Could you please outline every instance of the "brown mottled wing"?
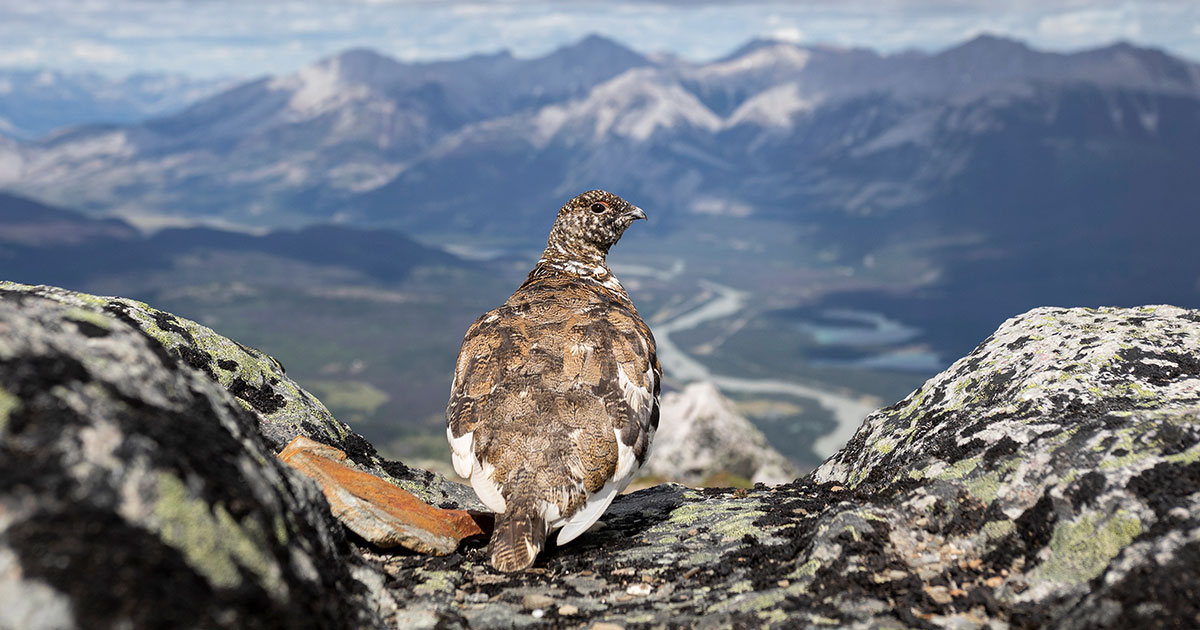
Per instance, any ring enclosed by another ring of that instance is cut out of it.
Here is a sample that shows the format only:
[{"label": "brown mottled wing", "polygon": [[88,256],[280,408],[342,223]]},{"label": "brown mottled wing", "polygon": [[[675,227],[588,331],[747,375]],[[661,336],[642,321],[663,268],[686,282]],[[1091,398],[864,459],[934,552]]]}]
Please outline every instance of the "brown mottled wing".
[{"label": "brown mottled wing", "polygon": [[551,527],[570,522],[594,494],[615,482],[622,487],[645,460],[658,419],[659,368],[652,336],[623,292],[553,277],[527,283],[504,305],[480,318],[469,330],[461,348],[447,413],[448,429],[456,471],[469,478],[483,502],[500,513],[514,500],[547,514]]}]

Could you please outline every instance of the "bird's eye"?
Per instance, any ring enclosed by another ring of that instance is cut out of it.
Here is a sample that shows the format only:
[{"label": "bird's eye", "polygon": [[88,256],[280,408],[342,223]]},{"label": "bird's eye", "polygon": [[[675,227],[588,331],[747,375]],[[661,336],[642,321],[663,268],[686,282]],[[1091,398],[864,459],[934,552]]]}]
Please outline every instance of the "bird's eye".
[{"label": "bird's eye", "polygon": [[597,202],[591,205],[591,209],[593,212],[599,214],[605,212],[609,207],[608,205],[602,202]]}]

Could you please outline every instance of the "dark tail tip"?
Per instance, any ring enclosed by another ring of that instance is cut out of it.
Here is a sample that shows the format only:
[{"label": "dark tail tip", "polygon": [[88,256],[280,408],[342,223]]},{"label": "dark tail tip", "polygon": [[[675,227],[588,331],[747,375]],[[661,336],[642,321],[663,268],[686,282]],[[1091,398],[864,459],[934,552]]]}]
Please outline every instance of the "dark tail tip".
[{"label": "dark tail tip", "polygon": [[520,571],[532,565],[537,555],[543,548],[547,532],[545,521],[540,516],[523,512],[510,512],[496,515],[495,527],[489,545],[490,564],[497,570],[507,572]]}]

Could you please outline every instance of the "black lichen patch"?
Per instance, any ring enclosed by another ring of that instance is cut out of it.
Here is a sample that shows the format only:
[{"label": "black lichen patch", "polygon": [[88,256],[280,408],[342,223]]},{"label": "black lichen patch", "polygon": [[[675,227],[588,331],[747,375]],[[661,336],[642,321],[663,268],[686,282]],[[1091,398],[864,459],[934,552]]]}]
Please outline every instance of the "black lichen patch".
[{"label": "black lichen patch", "polygon": [[871,527],[855,535],[846,530],[834,538],[843,550],[835,561],[818,569],[809,591],[814,601],[824,602],[829,610],[822,614],[844,622],[846,617],[834,604],[846,598],[854,599],[867,597],[890,603],[892,615],[910,627],[925,628],[936,627],[917,614],[945,612],[945,607],[929,597],[924,588],[925,583],[912,573],[902,579],[881,581],[880,576],[892,570],[906,571],[908,566],[890,553],[889,533],[891,528],[885,523],[872,521]]},{"label": "black lichen patch", "polygon": [[154,319],[157,326],[164,331],[178,333],[184,340],[188,344],[194,345],[195,341],[190,331],[183,327],[173,315],[165,312],[155,310],[151,310],[151,314]]},{"label": "black lichen patch", "polygon": [[1013,351],[1017,350],[1025,346],[1029,342],[1033,340],[1032,336],[1028,335],[1022,335],[1022,336],[1004,346],[1009,350]]},{"label": "black lichen patch", "polygon": [[1036,554],[1048,544],[1052,536],[1057,520],[1057,515],[1054,508],[1053,500],[1047,490],[1035,505],[1030,508],[1015,520],[1016,532],[1026,549],[1025,558],[1027,566],[1032,566],[1036,561]]},{"label": "black lichen patch", "polygon": [[1200,461],[1185,464],[1166,462],[1162,462],[1132,478],[1127,487],[1152,508],[1160,519],[1172,509],[1185,504],[1183,498],[1200,492]]},{"label": "black lichen patch", "polygon": [[[1029,508],[1014,521],[1015,531],[999,539],[996,545],[984,558],[985,563],[997,571],[1011,569],[1017,559],[1023,558],[1026,570],[1037,563],[1037,554],[1049,543],[1058,519],[1053,500],[1047,490],[1035,505]],[[998,508],[998,502],[993,502],[986,513],[987,520],[1002,520],[1003,514]]]},{"label": "black lichen patch", "polygon": [[[1103,593],[1103,599],[1119,602],[1120,612],[1102,627],[1114,628],[1195,628],[1200,621],[1200,579],[1197,575],[1197,569],[1200,565],[1200,543],[1193,541],[1182,546],[1164,566],[1149,561],[1139,565]],[[1100,576],[1094,584],[1099,585]],[[1094,625],[1086,627],[1101,627]]]},{"label": "black lichen patch", "polygon": [[[140,628],[233,627],[230,623],[219,624],[223,606],[218,601],[210,584],[189,565],[180,553],[144,529],[130,525],[112,512],[87,506],[73,506],[71,510],[37,512],[32,518],[10,525],[5,534],[18,556],[22,573],[28,577],[40,579],[72,599],[78,627],[117,627],[123,625]],[[244,606],[270,608],[269,598],[260,590],[229,594]],[[178,597],[176,593],[188,593],[187,597]]]},{"label": "black lichen patch", "polygon": [[218,367],[223,370],[232,372],[237,370],[239,368],[239,364],[235,361],[228,359],[220,359],[217,363]]},{"label": "black lichen patch", "polygon": [[1093,503],[1096,497],[1106,489],[1106,477],[1098,471],[1091,471],[1079,477],[1065,493],[1077,513],[1080,509]]},{"label": "black lichen patch", "polygon": [[[1150,352],[1137,347],[1133,347],[1121,351],[1117,356],[1124,362],[1120,365],[1127,366],[1127,374],[1146,381],[1153,385],[1161,386],[1182,378],[1195,377],[1200,376],[1200,357],[1181,354],[1169,351],[1161,352]],[[1170,366],[1147,362],[1146,359],[1175,364]]]},{"label": "black lichen patch", "polygon": [[1155,438],[1159,443],[1163,455],[1172,455],[1180,453],[1190,448],[1200,442],[1200,430],[1197,430],[1197,425],[1192,425],[1186,429],[1173,423],[1164,423],[1156,432]]},{"label": "black lichen patch", "polygon": [[1021,445],[1010,437],[1006,435],[996,442],[984,452],[984,461],[990,469],[997,459],[1016,453]]},{"label": "black lichen patch", "polygon": [[180,345],[177,349],[183,361],[192,367],[203,372],[212,380],[217,381],[217,376],[212,366],[213,360],[212,355],[205,351],[199,350],[187,345]]},{"label": "black lichen patch", "polygon": [[230,393],[247,402],[256,410],[264,414],[271,414],[286,406],[286,399],[280,394],[276,393],[269,383],[264,383],[257,387],[252,386],[239,375],[227,388]]},{"label": "black lichen patch", "polygon": [[76,327],[80,333],[89,338],[101,338],[109,336],[112,332],[108,329],[91,322],[83,320],[74,320],[73,318],[72,322]]}]

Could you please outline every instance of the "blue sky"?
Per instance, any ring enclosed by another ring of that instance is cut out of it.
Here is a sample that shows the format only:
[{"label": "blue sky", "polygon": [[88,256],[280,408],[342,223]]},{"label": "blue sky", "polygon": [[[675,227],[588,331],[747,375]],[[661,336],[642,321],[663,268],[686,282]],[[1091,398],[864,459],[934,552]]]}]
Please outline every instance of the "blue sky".
[{"label": "blue sky", "polygon": [[436,2],[409,0],[0,0],[0,67],[41,67],[119,75],[143,71],[178,71],[200,76],[246,76],[286,72],[349,47],[370,47],[405,60],[444,58],[508,49],[521,56],[537,55],[596,31],[644,53],[669,51],[697,61],[721,56],[753,37],[770,37],[800,42],[870,47],[887,53],[905,49],[937,50],[986,32],[1018,38],[1045,50],[1072,50],[1125,40],[1200,60],[1200,0],[991,0],[814,0],[790,2],[555,2],[515,0],[504,2]]}]

